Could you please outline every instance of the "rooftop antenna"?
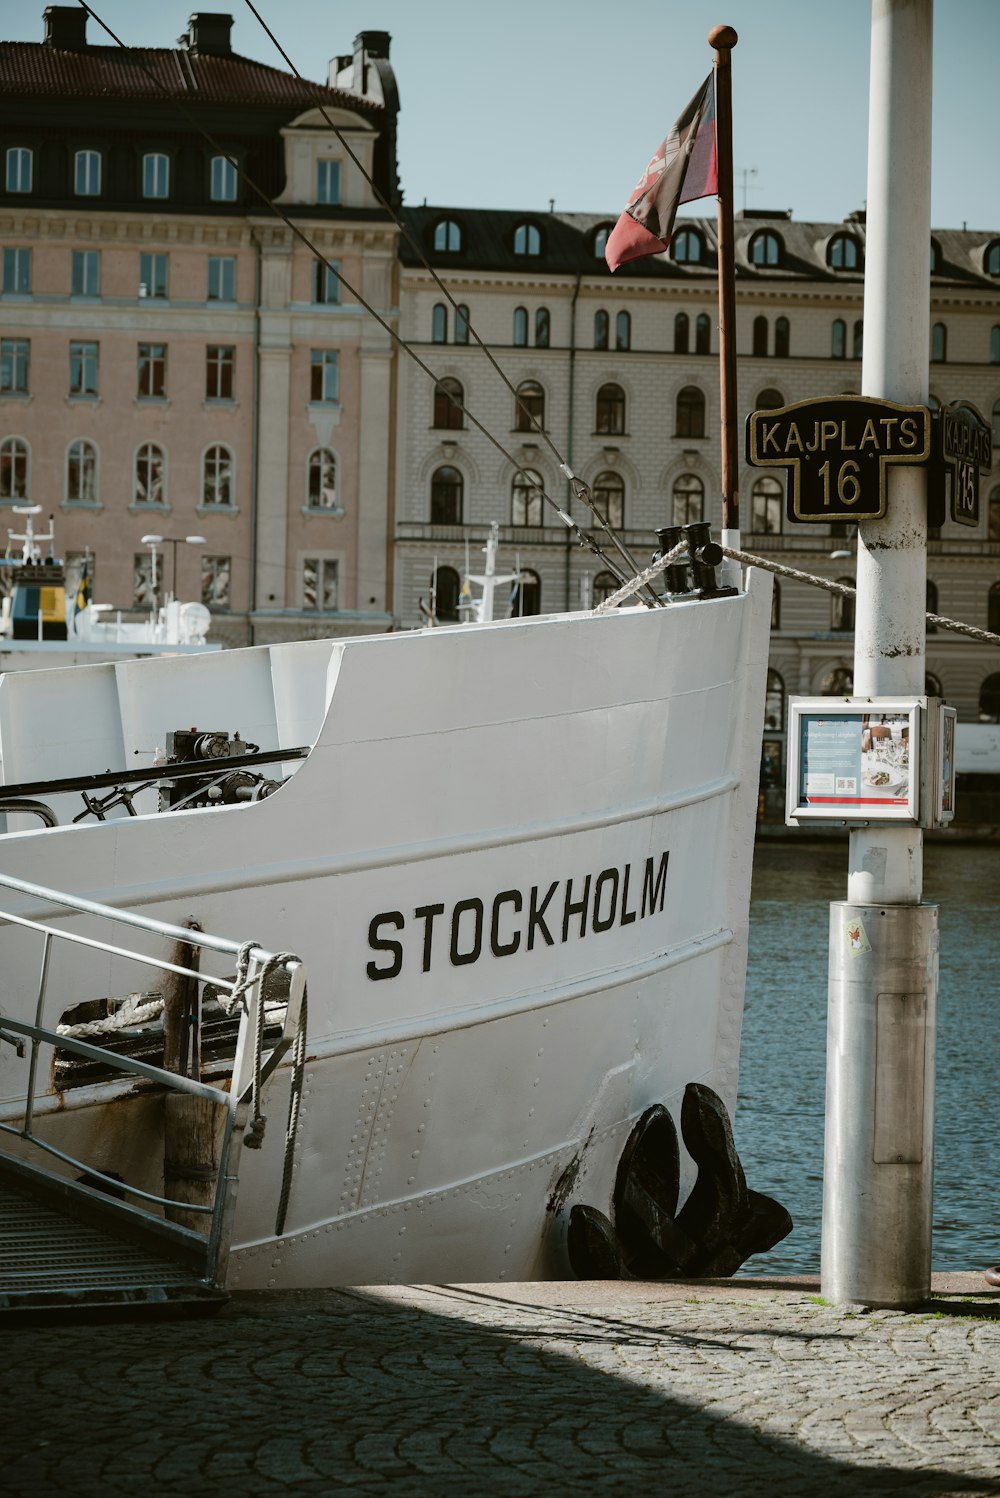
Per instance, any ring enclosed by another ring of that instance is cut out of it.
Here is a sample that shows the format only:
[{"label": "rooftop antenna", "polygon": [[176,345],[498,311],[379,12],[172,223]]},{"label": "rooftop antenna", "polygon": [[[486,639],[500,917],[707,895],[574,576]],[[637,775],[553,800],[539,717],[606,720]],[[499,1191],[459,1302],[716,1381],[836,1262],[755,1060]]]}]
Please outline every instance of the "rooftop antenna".
[{"label": "rooftop antenna", "polygon": [[745,168],[739,169],[738,174],[741,179],[740,186],[742,193],[742,209],[745,214],[747,207],[747,196],[749,191],[754,191],[759,190],[749,185],[749,179],[754,178],[758,175],[758,169],[754,167],[749,169]]}]

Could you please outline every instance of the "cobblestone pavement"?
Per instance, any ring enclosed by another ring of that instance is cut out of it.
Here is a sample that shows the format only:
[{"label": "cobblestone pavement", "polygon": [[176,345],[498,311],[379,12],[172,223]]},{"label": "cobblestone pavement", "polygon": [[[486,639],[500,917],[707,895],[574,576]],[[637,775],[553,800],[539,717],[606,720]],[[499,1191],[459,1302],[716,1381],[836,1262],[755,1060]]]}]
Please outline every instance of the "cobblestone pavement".
[{"label": "cobblestone pavement", "polygon": [[808,1281],[742,1280],[707,1285],[579,1284],[289,1291],[238,1295],[216,1318],[15,1324],[4,1328],[3,1492],[10,1498],[55,1494],[99,1498],[144,1495],[398,1494],[424,1498],[484,1494],[739,1495],[1000,1494],[1000,1299],[973,1275],[953,1277],[927,1309],[907,1314],[826,1306]]}]

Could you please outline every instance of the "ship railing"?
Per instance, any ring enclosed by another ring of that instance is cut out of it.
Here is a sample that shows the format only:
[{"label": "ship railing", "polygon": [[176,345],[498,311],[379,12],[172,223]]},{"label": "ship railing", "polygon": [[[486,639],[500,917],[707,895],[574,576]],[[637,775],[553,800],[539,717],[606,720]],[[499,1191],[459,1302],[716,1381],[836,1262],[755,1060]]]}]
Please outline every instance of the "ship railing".
[{"label": "ship railing", "polygon": [[[124,910],[0,873],[0,889],[40,902],[45,919],[0,906],[0,927],[15,926],[38,937],[41,952],[32,1021],[9,1016],[0,989],[0,1042],[12,1045],[27,1062],[26,1092],[0,1107],[0,1134],[18,1142],[16,1148],[3,1150],[5,1161],[17,1175],[56,1188],[63,1200],[96,1203],[131,1226],[149,1228],[204,1257],[208,1280],[221,1281],[235,1206],[239,1148],[250,1108],[256,1111],[262,1088],[296,1039],[305,985],[305,968],[296,957]],[[223,1087],[113,1050],[45,1023],[52,984],[53,955],[61,943],[74,948],[74,961],[88,952],[107,968],[108,959],[173,976],[195,985],[199,1019],[206,985],[210,985],[225,1009],[231,1003],[239,1022],[231,1077]],[[99,1064],[102,1071],[120,1074],[93,1088],[81,1089],[76,1106],[132,1096],[170,1094],[205,1100],[221,1112],[221,1130],[216,1127],[214,1189],[209,1200],[188,1200],[141,1187],[62,1148],[39,1132],[38,1118],[65,1120],[72,1112],[47,1078],[54,1077],[56,1052]],[[108,922],[117,936],[122,928],[170,944],[170,955],[140,950],[138,946],[50,924],[62,914],[87,916]],[[266,1052],[262,1048],[266,977],[277,970],[286,974],[287,992],[281,1034]],[[236,959],[236,977],[222,977],[200,970],[202,951]],[[203,1220],[201,1231],[184,1224],[190,1213]],[[35,1163],[39,1155],[55,1165]],[[188,949],[190,961],[176,960]]]}]

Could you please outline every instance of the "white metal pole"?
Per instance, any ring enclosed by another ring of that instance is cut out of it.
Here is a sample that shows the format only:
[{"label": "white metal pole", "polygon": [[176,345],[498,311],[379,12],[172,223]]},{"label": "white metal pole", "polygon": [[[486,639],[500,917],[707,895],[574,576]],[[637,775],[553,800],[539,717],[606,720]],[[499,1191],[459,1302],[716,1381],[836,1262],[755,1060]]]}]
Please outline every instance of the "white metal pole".
[{"label": "white metal pole", "polygon": [[[847,901],[832,905],[822,1263],[823,1293],[833,1300],[889,1306],[913,1305],[930,1291],[934,1048],[937,977],[937,911],[922,905],[922,832],[916,827],[874,824],[851,831]],[[928,394],[931,101],[933,0],[873,0],[862,393],[907,404],[924,404]],[[920,467],[889,467],[886,517],[859,527],[853,695],[862,697],[919,696],[925,683],[926,473]],[[865,939],[848,941],[860,922]]]}]

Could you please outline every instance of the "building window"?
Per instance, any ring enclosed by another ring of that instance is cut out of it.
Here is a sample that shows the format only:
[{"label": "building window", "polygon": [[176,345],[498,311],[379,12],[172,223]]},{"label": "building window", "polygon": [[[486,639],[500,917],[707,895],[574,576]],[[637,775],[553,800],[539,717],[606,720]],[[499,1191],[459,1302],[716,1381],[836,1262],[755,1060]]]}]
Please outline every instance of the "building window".
[{"label": "building window", "polygon": [[938,363],[946,362],[947,354],[947,330],[945,324],[938,322],[933,325],[931,332],[931,362]]},{"label": "building window", "polygon": [[307,509],[319,511],[330,511],[338,508],[336,475],[337,467],[335,454],[329,448],[319,448],[310,453],[307,466]]},{"label": "building window", "polygon": [[777,534],[781,533],[784,508],[784,494],[781,482],[769,476],[756,479],[751,492],[751,527],[753,532],[759,534]]},{"label": "building window", "polygon": [[464,390],[461,382],[453,378],[446,378],[435,384],[433,406],[433,427],[437,429],[460,430],[464,427]]},{"label": "building window", "polygon": [[97,450],[91,442],[81,439],[72,443],[67,452],[66,481],[66,503],[71,504],[96,505],[97,501]]},{"label": "building window", "polygon": [[767,387],[758,394],[756,405],[756,409],[775,409],[784,406],[784,398],[781,391],[772,387]]},{"label": "building window", "polygon": [[0,394],[27,394],[29,390],[29,368],[30,340],[6,338],[0,340]]},{"label": "building window", "polygon": [[765,703],[765,717],[764,724],[765,730],[772,732],[782,732],[785,725],[785,687],[783,679],[777,671],[769,669],[767,673]]},{"label": "building window", "polygon": [[770,629],[775,632],[780,629],[781,605],[781,590],[778,582],[775,578],[772,585],[772,595]]},{"label": "building window", "polygon": [[163,153],[148,153],[143,156],[142,175],[142,196],[147,199],[167,199],[169,192],[169,158]]},{"label": "building window", "polygon": [[[928,614],[935,614],[939,613],[938,592],[937,585],[928,578],[925,585],[925,607]],[[937,624],[932,622],[928,619],[926,623],[926,634],[936,633],[938,629]]]},{"label": "building window", "polygon": [[863,357],[863,320],[858,319],[854,321],[853,330],[852,358],[859,360]]},{"label": "building window", "polygon": [[541,237],[538,228],[532,224],[521,224],[515,230],[513,238],[513,251],[516,256],[538,256],[541,252]]},{"label": "building window", "polygon": [[[991,276],[1000,276],[1000,239],[988,246],[984,256],[984,267],[987,274]],[[20,190],[30,190],[30,169],[29,172],[29,187]],[[8,187],[10,173],[8,164]],[[8,151],[8,163],[10,155]]]},{"label": "building window", "polygon": [[630,314],[623,310],[616,315],[616,351],[628,351],[631,346],[631,321]]},{"label": "building window", "polygon": [[5,295],[30,295],[32,284],[32,252],[30,248],[5,248],[3,252],[3,291]]},{"label": "building window", "polygon": [[846,359],[846,322],[839,318],[832,323],[831,344],[831,357],[835,359]]},{"label": "building window", "polygon": [[766,358],[768,351],[768,325],[766,317],[761,315],[754,318],[752,329],[752,355]]},{"label": "building window", "polygon": [[456,344],[465,345],[469,344],[469,310],[467,305],[458,303],[455,314],[454,340]]},{"label": "building window", "polygon": [[622,585],[620,581],[613,573],[606,571],[601,571],[594,579],[591,591],[591,607],[596,608],[616,592]]},{"label": "building window", "polygon": [[69,396],[74,397],[96,397],[99,392],[99,344],[95,342],[71,341],[69,347]]},{"label": "building window", "polygon": [[607,350],[609,346],[609,330],[610,326],[609,315],[606,310],[601,309],[595,312],[594,323],[594,350]]},{"label": "building window", "polygon": [[233,163],[226,156],[216,156],[211,159],[210,178],[210,199],[216,202],[234,202],[237,196],[237,172]]},{"label": "building window", "polygon": [[620,530],[624,528],[624,510],[625,488],[623,479],[616,473],[609,471],[599,473],[594,481],[592,491],[596,511],[611,528]]},{"label": "building window", "polygon": [[438,252],[455,253],[460,251],[462,247],[462,238],[460,226],[454,220],[442,220],[437,223],[434,229],[433,244],[434,250]]},{"label": "building window", "polygon": [[535,319],[535,346],[539,348],[548,348],[550,344],[550,314],[548,309],[544,307],[536,308]]},{"label": "building window", "polygon": [[831,239],[828,251],[828,263],[834,270],[856,270],[860,262],[860,255],[857,241],[852,236],[840,234],[835,236]]},{"label": "building window", "polygon": [[994,673],[983,680],[980,690],[978,718],[980,722],[995,723],[1000,721],[1000,674]]},{"label": "building window", "polygon": [[22,439],[11,436],[0,441],[0,500],[21,501],[28,499],[29,450],[26,442]]},{"label": "building window", "polygon": [[201,567],[201,602],[211,610],[228,610],[231,606],[231,558],[227,556],[212,556],[203,554],[200,559]]},{"label": "building window", "polygon": [[[854,595],[845,595],[833,594],[831,598],[831,629],[835,632],[853,632],[855,625],[855,605],[856,601]],[[842,585],[854,587],[854,580],[849,577],[842,577],[835,580]]]},{"label": "building window", "polygon": [[211,345],[206,348],[206,400],[231,400],[233,396],[235,350],[234,346],[225,346]]},{"label": "building window", "polygon": [[137,449],[135,463],[134,504],[142,506],[163,506],[166,501],[165,474],[165,456],[163,451],[156,443],[144,443]]},{"label": "building window", "polygon": [[682,474],[674,483],[672,494],[672,525],[684,525],[701,521],[704,517],[704,487],[702,481],[694,474]]},{"label": "building window", "polygon": [[339,576],[339,565],[337,559],[314,557],[303,559],[303,606],[305,610],[323,613],[335,612],[338,608]]},{"label": "building window", "polygon": [[596,399],[596,433],[603,435],[623,435],[625,431],[625,394],[621,386],[615,383],[606,383],[599,388]]},{"label": "building window", "polygon": [[142,552],[134,555],[133,578],[133,606],[140,609],[155,608],[158,598],[162,596],[163,572],[163,557],[161,552]]},{"label": "building window", "polygon": [[84,297],[98,297],[100,293],[100,251],[72,251],[71,292],[73,296]]},{"label": "building window", "polygon": [[432,524],[445,525],[457,525],[462,523],[463,495],[464,484],[462,474],[454,466],[444,465],[435,470],[431,477],[430,496],[430,519]]},{"label": "building window", "polygon": [[311,377],[310,396],[311,402],[334,404],[338,402],[339,386],[339,357],[337,352],[332,350],[311,350]]},{"label": "building window", "polygon": [[994,633],[1000,633],[1000,582],[995,582],[990,588],[988,595],[988,608],[987,629]]},{"label": "building window", "polygon": [[853,694],[853,670],[846,667],[837,667],[826,674],[822,679],[820,687],[820,694],[832,696],[849,696]]},{"label": "building window", "polygon": [[234,502],[233,483],[233,459],[229,449],[221,445],[213,445],[204,453],[202,469],[202,504],[206,507],[217,508],[231,508]]},{"label": "building window", "polygon": [[991,491],[988,501],[988,539],[992,541],[1000,541],[1000,487],[996,487]]},{"label": "building window", "polygon": [[168,255],[164,253],[140,253],[139,298],[167,299],[168,295]]},{"label": "building window", "polygon": [[539,527],[543,524],[543,482],[539,473],[532,469],[522,469],[515,473],[512,485],[512,524],[516,526]]},{"label": "building window", "polygon": [[696,318],[695,331],[695,353],[700,354],[709,354],[711,350],[711,321],[707,314],[701,314]]},{"label": "building window", "polygon": [[517,388],[516,394],[514,430],[521,432],[542,431],[545,424],[545,394],[542,386],[537,381],[523,381]]},{"label": "building window", "polygon": [[997,401],[992,408],[992,447],[1000,447],[1000,401]]},{"label": "building window", "polygon": [[702,262],[703,256],[703,240],[697,231],[689,229],[683,229],[674,235],[671,245],[671,251],[675,262],[685,264],[698,264]]},{"label": "building window", "polygon": [[6,190],[11,193],[30,193],[32,189],[33,161],[33,152],[26,148],[11,147],[6,150]]},{"label": "building window", "polygon": [[701,438],[705,436],[705,397],[698,387],[689,386],[681,388],[676,401],[676,423],[675,436],[683,438]]},{"label": "building window", "polygon": [[528,338],[528,316],[525,307],[518,307],[514,309],[513,326],[513,345],[520,347],[527,346]]},{"label": "building window", "polygon": [[319,159],[316,164],[317,170],[317,185],[316,200],[318,204],[335,205],[341,202],[340,170],[341,162],[328,159]]},{"label": "building window", "polygon": [[[1000,364],[1000,325],[994,325],[991,330],[990,341],[990,362],[994,364]],[[30,278],[30,268],[29,270],[29,280]]]},{"label": "building window", "polygon": [[751,238],[749,246],[749,258],[752,265],[759,267],[768,267],[780,265],[782,257],[782,249],[781,242],[776,234],[770,231],[760,231]]},{"label": "building window", "polygon": [[166,397],[166,370],[167,346],[163,344],[141,343],[138,347],[138,383],[137,396],[141,399],[161,399]]},{"label": "building window", "polygon": [[334,305],[340,302],[340,284],[339,263],[315,261],[312,268],[312,278],[313,282],[312,297],[313,303],[319,305]]},{"label": "building window", "polygon": [[511,612],[514,617],[537,617],[541,611],[541,583],[537,573],[530,569],[524,569],[520,574],[512,600]]},{"label": "building window", "polygon": [[447,341],[447,310],[444,304],[439,303],[434,305],[432,315],[432,343],[442,344]]},{"label": "building window", "polygon": [[456,570],[449,566],[439,566],[430,579],[431,598],[432,598],[431,616],[437,623],[449,623],[458,622],[461,581]]},{"label": "building window", "polygon": [[208,256],[208,283],[207,296],[208,300],[231,302],[236,301],[236,259],[232,256]]},{"label": "building window", "polygon": [[592,252],[595,258],[601,258],[605,256],[606,249],[611,230],[609,226],[605,225],[597,229],[594,234]]},{"label": "building window", "polygon": [[775,357],[788,357],[790,352],[790,325],[788,317],[780,316],[775,320],[775,342],[774,351]]},{"label": "building window", "polygon": [[674,324],[674,352],[680,354],[687,354],[689,350],[689,339],[690,327],[688,314],[680,312],[675,315]]},{"label": "building window", "polygon": [[101,158],[98,152],[90,150],[82,150],[75,153],[74,164],[74,191],[77,196],[99,196],[101,188]]}]

